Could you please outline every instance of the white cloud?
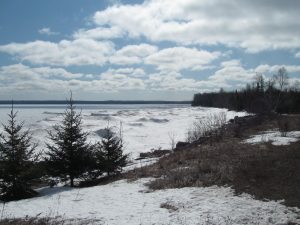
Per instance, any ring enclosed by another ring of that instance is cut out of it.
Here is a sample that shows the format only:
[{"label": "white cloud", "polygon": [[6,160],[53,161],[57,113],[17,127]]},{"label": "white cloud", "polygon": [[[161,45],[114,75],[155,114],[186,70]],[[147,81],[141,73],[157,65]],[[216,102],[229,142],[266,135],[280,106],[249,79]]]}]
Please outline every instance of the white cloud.
[{"label": "white cloud", "polygon": [[171,41],[183,44],[221,44],[232,46],[245,48],[248,52],[257,52],[268,49],[291,49],[300,47],[300,15],[299,11],[300,5],[300,1],[289,0],[284,2],[280,0],[268,1],[263,1],[255,0],[251,1],[243,0],[233,0],[229,1],[217,0],[206,1],[192,0],[148,0],[141,4],[127,5],[118,4],[101,11],[95,13],[93,19],[95,23],[101,26],[107,26],[118,27],[128,33],[129,37],[145,37],[152,41]]},{"label": "white cloud", "polygon": [[225,61],[221,63],[221,66],[224,67],[229,67],[240,66],[241,64],[240,60],[234,59],[233,60]]},{"label": "white cloud", "polygon": [[223,82],[222,82],[207,80],[198,80],[190,78],[185,78],[180,74],[175,72],[171,73],[160,72],[160,73],[151,74],[149,75],[149,79],[145,81],[148,86],[149,89],[154,90],[160,90],[179,91],[177,92],[186,91],[201,92],[210,91],[214,91],[218,90],[222,87],[226,88],[230,86]]},{"label": "white cloud", "polygon": [[[296,65],[275,65],[271,66],[267,64],[260,65],[255,68],[251,68],[247,69],[243,66],[239,60],[232,60],[226,61],[221,63],[221,68],[214,73],[213,75],[209,76],[208,81],[217,82],[226,86],[232,89],[232,88],[243,87],[247,83],[253,82],[257,73],[262,73],[266,78],[271,76],[270,75],[276,74],[280,68],[285,67],[288,73],[295,73],[300,72],[300,66]],[[299,78],[292,77],[290,79],[291,83],[295,82]]]},{"label": "white cloud", "polygon": [[146,75],[144,70],[140,68],[121,68],[117,69],[110,69],[107,71],[113,74],[123,74],[128,75],[134,77],[144,77]]},{"label": "white cloud", "polygon": [[267,64],[263,64],[265,65],[260,65],[255,68],[255,71],[259,73],[264,73],[262,74],[269,73],[276,74],[280,68],[285,67],[288,73],[295,73],[300,72],[300,66],[296,65],[273,65],[271,66]]},{"label": "white cloud", "polygon": [[[45,92],[62,92],[70,90],[70,84],[76,79],[83,79],[90,74],[71,73],[61,68],[39,67],[34,67],[34,68],[21,64],[12,65],[0,67],[0,80],[1,92],[4,94],[8,94],[5,92],[11,92],[12,94],[19,91],[23,92],[35,92],[37,97],[40,91]],[[82,82],[87,82],[86,80]]]},{"label": "white cloud", "polygon": [[293,88],[299,91],[300,91],[300,78],[296,78],[294,77],[289,79],[289,83],[291,86]]},{"label": "white cloud", "polygon": [[111,55],[114,51],[114,45],[112,42],[104,41],[102,42],[89,39],[77,39],[72,41],[63,40],[58,43],[43,41],[37,41],[25,43],[12,43],[5,45],[0,46],[0,51],[16,56],[20,60],[29,62],[33,64],[42,64],[62,66],[79,65],[102,65],[106,63],[108,55]]},{"label": "white cloud", "polygon": [[89,30],[84,29],[80,29],[73,34],[73,37],[76,39],[96,39],[94,40],[108,39],[121,38],[124,34],[124,32],[118,27],[109,27],[111,28],[103,27],[96,27],[98,28],[88,29]]},{"label": "white cloud", "polygon": [[45,35],[49,35],[49,36],[53,35],[57,35],[60,33],[52,31],[51,30],[51,29],[47,27],[43,28],[42,28],[38,30],[39,33]]},{"label": "white cloud", "polygon": [[229,60],[231,61],[226,61],[221,64],[222,68],[218,70],[212,75],[209,78],[209,80],[220,82],[238,82],[242,84],[247,83],[252,81],[256,73],[252,68],[248,70],[243,67],[239,60]]},{"label": "white cloud", "polygon": [[127,68],[123,70],[123,71],[119,69],[119,70],[110,69],[107,71],[101,74],[100,77],[101,79],[98,81],[92,81],[96,83],[99,82],[103,83],[106,87],[110,87],[105,89],[107,90],[105,91],[110,91],[131,90],[142,90],[146,88],[144,81],[140,78],[132,76],[131,77],[132,74],[128,71],[131,69],[134,74],[135,70],[131,68]]},{"label": "white cloud", "polygon": [[79,90],[92,93],[99,92],[118,92],[124,90],[142,90],[146,88],[144,81],[137,76],[143,75],[144,71],[141,69],[127,68],[116,70],[111,69],[97,76],[92,74],[71,73],[62,68],[40,67],[31,67],[21,64],[12,65],[0,67],[0,93],[5,93],[7,90],[13,93],[16,91],[31,91],[56,92],[61,93],[70,90]]},{"label": "white cloud", "polygon": [[91,93],[105,92],[108,93],[125,91],[130,90],[167,91],[208,91],[217,90],[221,87],[226,87],[226,84],[216,82],[216,81],[205,80],[201,81],[190,78],[189,79],[185,78],[178,72],[172,72],[168,73],[162,72],[145,76],[145,72],[140,68],[128,68],[110,69],[98,75],[75,73],[71,73],[62,68],[40,67],[31,67],[21,64],[0,67],[0,93],[6,94],[19,92],[23,93],[30,92],[36,92],[36,96],[41,92],[45,93],[49,92],[54,93],[64,93],[69,90]]},{"label": "white cloud", "polygon": [[64,69],[60,68],[42,67],[31,67],[21,64],[13,64],[15,65],[4,66],[0,68],[0,73],[1,77],[0,78],[1,80],[12,81],[20,81],[46,79],[76,79],[85,77],[91,74],[73,73],[69,72]]},{"label": "white cloud", "polygon": [[220,52],[210,52],[203,50],[199,50],[194,48],[178,47],[171,48],[163,49],[151,55],[146,58],[145,63],[157,66],[158,70],[179,71],[185,69],[194,70],[192,71],[207,69],[207,65],[220,56]]},{"label": "white cloud", "polygon": [[[17,64],[0,67],[0,93],[5,94],[19,92],[31,92],[36,91],[36,93],[47,92],[63,93],[69,90],[78,91],[88,93],[96,93],[103,92],[107,93],[118,92],[133,90],[160,91],[193,92],[199,92],[218,91],[221,87],[227,89],[242,87],[247,83],[252,82],[255,75],[259,68],[266,68],[266,65],[259,66],[254,69],[245,69],[239,60],[231,60],[221,63],[221,68],[209,77],[202,80],[191,78],[187,78],[178,71],[169,71],[163,70],[153,74],[147,75],[142,68],[133,68],[127,67],[115,69],[111,68],[104,72],[98,75],[94,74],[72,73],[62,68],[42,67],[32,67],[21,64]],[[268,66],[268,71],[275,71],[282,65]],[[285,65],[286,68],[294,68],[294,71],[300,71],[299,66]],[[299,78],[292,78],[291,83],[299,82]]]},{"label": "white cloud", "polygon": [[110,62],[113,64],[123,65],[132,64],[138,64],[143,62],[144,58],[156,52],[158,48],[155,46],[147,44],[140,44],[138,45],[129,45],[125,46],[117,51],[114,55],[110,57]]}]

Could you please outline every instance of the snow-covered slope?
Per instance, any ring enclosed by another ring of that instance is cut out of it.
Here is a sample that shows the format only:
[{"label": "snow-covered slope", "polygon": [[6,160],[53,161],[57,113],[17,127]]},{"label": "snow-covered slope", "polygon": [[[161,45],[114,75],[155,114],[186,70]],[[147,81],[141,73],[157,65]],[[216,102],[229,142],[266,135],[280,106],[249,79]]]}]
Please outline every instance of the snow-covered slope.
[{"label": "snow-covered slope", "polygon": [[[42,196],[37,198],[12,202],[5,205],[3,215],[6,217],[45,216],[62,216],[67,219],[72,219],[76,218],[97,220],[96,224],[128,225],[143,224],[204,224],[209,221],[213,224],[283,224],[288,221],[292,221],[300,223],[300,219],[295,219],[300,212],[299,210],[288,208],[277,202],[272,201],[266,202],[255,200],[248,195],[234,196],[233,191],[230,187],[220,187],[214,186],[206,188],[193,188],[171,189],[151,192],[143,185],[150,179],[142,179],[134,182],[128,182],[124,180],[119,181],[106,185],[80,189],[72,189],[64,187],[51,188],[45,188],[40,190]],[[171,205],[173,209],[168,209],[159,207],[164,203]]]}]

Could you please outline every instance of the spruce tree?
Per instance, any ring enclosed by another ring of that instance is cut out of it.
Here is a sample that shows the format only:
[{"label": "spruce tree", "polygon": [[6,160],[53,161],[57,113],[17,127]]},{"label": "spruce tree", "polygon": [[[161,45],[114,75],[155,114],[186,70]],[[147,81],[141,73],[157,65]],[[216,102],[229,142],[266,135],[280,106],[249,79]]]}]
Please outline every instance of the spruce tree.
[{"label": "spruce tree", "polygon": [[36,144],[31,144],[31,136],[29,130],[23,131],[23,123],[18,123],[16,119],[17,115],[12,105],[11,111],[8,115],[9,117],[8,124],[3,126],[4,132],[0,134],[0,187],[1,199],[4,201],[15,200],[32,197],[38,193],[31,189],[30,182],[34,177],[32,172],[33,170],[34,162],[37,161],[37,155],[35,155],[34,151],[37,146]]},{"label": "spruce tree", "polygon": [[115,174],[121,172],[122,168],[122,167],[126,166],[127,162],[128,156],[127,154],[123,154],[123,143],[121,135],[120,136],[120,137],[113,133],[112,128],[109,127],[105,128],[105,133],[101,141],[95,144],[95,153],[97,169],[101,171],[106,172],[109,177],[112,173]]},{"label": "spruce tree", "polygon": [[48,131],[49,138],[53,143],[47,143],[48,153],[46,159],[47,165],[50,175],[58,177],[65,181],[69,179],[70,181],[70,186],[74,188],[74,179],[82,177],[88,170],[90,166],[91,154],[91,146],[87,142],[87,133],[83,131],[82,126],[82,118],[81,113],[75,112],[75,107],[73,103],[72,94],[68,103],[67,108],[63,116],[63,119],[61,123],[53,126],[53,131]]}]

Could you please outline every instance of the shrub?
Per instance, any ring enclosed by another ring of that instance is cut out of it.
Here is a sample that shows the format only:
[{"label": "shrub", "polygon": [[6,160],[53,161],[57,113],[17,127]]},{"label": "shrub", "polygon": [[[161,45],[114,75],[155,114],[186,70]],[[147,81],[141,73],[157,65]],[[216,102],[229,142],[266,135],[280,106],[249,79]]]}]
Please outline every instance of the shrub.
[{"label": "shrub", "polygon": [[288,131],[290,131],[290,126],[291,128],[290,121],[286,118],[282,118],[281,116],[277,121],[278,127],[282,137],[286,137]]},{"label": "shrub", "polygon": [[95,156],[96,164],[96,171],[97,169],[100,173],[105,171],[108,175],[112,174],[116,174],[122,171],[122,167],[126,166],[127,162],[128,156],[127,154],[123,154],[123,144],[122,137],[119,137],[113,132],[111,127],[107,127],[106,129],[105,127],[105,133],[101,141],[95,144],[94,147]]},{"label": "shrub", "polygon": [[211,114],[205,118],[196,120],[192,126],[188,131],[187,136],[187,141],[190,142],[198,141],[199,140],[203,137],[210,137],[214,138],[218,140],[222,139],[225,133],[226,116],[226,112],[221,112],[219,113]]}]

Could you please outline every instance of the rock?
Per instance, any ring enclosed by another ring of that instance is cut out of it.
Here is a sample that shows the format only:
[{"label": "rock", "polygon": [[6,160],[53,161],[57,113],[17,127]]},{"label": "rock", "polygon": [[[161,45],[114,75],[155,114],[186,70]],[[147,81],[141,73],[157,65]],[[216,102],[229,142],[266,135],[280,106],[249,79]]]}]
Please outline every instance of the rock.
[{"label": "rock", "polygon": [[150,152],[140,153],[140,158],[151,158],[160,157],[171,152],[171,150],[154,150]]},{"label": "rock", "polygon": [[179,141],[178,143],[177,141],[176,148],[176,149],[185,147],[186,146],[190,144],[189,142],[183,142]]}]

